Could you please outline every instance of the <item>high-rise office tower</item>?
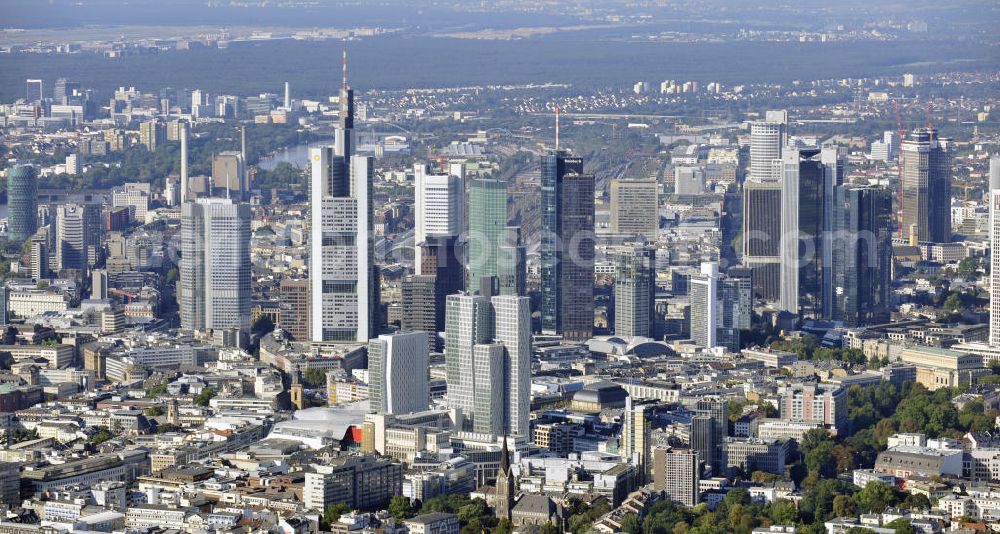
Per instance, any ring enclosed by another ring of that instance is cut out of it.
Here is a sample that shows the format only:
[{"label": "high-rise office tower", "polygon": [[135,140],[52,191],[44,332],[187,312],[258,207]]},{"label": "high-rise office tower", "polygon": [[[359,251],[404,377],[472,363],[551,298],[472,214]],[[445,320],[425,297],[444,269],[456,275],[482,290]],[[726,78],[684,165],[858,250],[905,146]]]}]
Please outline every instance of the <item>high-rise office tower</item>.
[{"label": "high-rise office tower", "polygon": [[751,330],[753,301],[752,276],[752,270],[744,268],[731,268],[718,280],[719,310],[717,332],[717,343],[733,351],[738,351],[740,347],[740,331]]},{"label": "high-rise office tower", "polygon": [[92,271],[91,284],[91,299],[103,300],[108,298],[108,272],[104,269],[95,269]]},{"label": "high-rise office tower", "polygon": [[31,267],[31,277],[36,282],[49,277],[49,248],[47,240],[44,235],[37,235],[32,238],[30,247]]},{"label": "high-rise office tower", "polygon": [[699,503],[700,460],[698,451],[693,449],[662,448],[658,447],[653,449],[654,489],[664,493],[667,499],[688,507],[692,507]]},{"label": "high-rise office tower", "polygon": [[311,193],[310,281],[311,285],[311,337],[314,342],[366,342],[377,334],[379,326],[379,300],[378,269],[374,261],[373,211],[371,190],[374,173],[374,158],[354,156],[354,115],[353,90],[346,84],[346,50],[344,56],[344,75],[339,98],[339,114],[333,146],[309,149],[312,168]]},{"label": "high-rise office tower", "polygon": [[[378,326],[378,274],[374,259],[373,211],[371,204],[371,188],[374,158],[357,156],[346,158],[336,154],[333,147],[310,148],[312,164],[312,227],[310,267],[312,318],[311,335],[314,342],[365,342],[376,334]],[[345,166],[351,170],[349,175],[343,173]]]},{"label": "high-rise office tower", "polygon": [[408,332],[381,336],[370,341],[368,347],[369,369],[369,388],[370,408],[373,412],[381,414],[403,414],[426,410],[429,405],[428,364],[428,349],[425,332]]},{"label": "high-rise office tower", "polygon": [[614,253],[615,279],[614,283],[615,335],[629,337],[635,336],[651,337],[655,324],[655,296],[656,288],[655,247],[628,247]]},{"label": "high-rise office tower", "polygon": [[437,277],[438,290],[443,296],[465,290],[465,267],[462,261],[462,249],[457,236],[427,236],[419,247],[420,251],[420,272]]},{"label": "high-rise office tower", "polygon": [[499,294],[504,295],[526,296],[526,249],[521,239],[520,227],[508,225],[505,229],[501,244],[498,251],[499,255],[497,262],[499,290]]},{"label": "high-rise office tower", "polygon": [[630,395],[626,399],[626,405],[622,415],[622,425],[619,451],[622,458],[633,463],[636,467],[642,485],[650,480],[652,464],[651,451],[652,442],[651,435],[651,405],[635,403]]},{"label": "high-rise office tower", "polygon": [[401,283],[402,314],[400,328],[404,332],[422,332],[426,337],[428,351],[439,351],[438,340],[438,333],[444,329],[444,310],[445,302],[444,298],[437,290],[437,277],[432,275],[412,275],[404,278]]},{"label": "high-rise office tower", "polygon": [[780,112],[769,112],[765,121],[750,122],[750,166],[748,179],[754,181],[771,181],[780,179],[775,173],[772,161],[781,158],[782,150],[786,140],[786,132],[787,116],[782,117]]},{"label": "high-rise office tower", "polygon": [[292,279],[286,278],[281,281],[279,286],[280,298],[280,313],[278,326],[288,334],[292,339],[302,341],[310,339],[309,334],[309,282],[305,279]]},{"label": "high-rise office tower", "polygon": [[825,170],[819,157],[820,149],[800,149],[793,147],[786,147],[780,160],[775,161],[776,171],[781,175],[781,212],[780,281],[778,309],[817,318],[822,315],[822,285],[823,237],[826,197],[825,184]]},{"label": "high-rise office tower", "polygon": [[37,175],[35,169],[30,166],[16,166],[8,170],[8,239],[13,242],[23,242],[32,236],[37,229],[37,197]]},{"label": "high-rise office tower", "polygon": [[990,248],[991,252],[990,259],[991,268],[990,275],[990,319],[989,342],[991,346],[1000,346],[1000,253],[996,253],[1000,250],[1000,153],[992,155],[990,159],[989,198],[990,233]]},{"label": "high-rise office tower", "polygon": [[776,301],[780,295],[781,211],[781,184],[778,180],[754,181],[748,179],[743,186],[743,205],[742,264],[753,271],[754,294],[758,298],[770,301]]},{"label": "high-rise office tower", "polygon": [[26,79],[26,101],[30,104],[36,103],[44,99],[44,82],[40,79]]},{"label": "high-rise office tower", "polygon": [[431,173],[426,164],[415,164],[414,169],[414,195],[415,199],[414,214],[415,223],[414,232],[415,256],[415,274],[435,274],[422,271],[422,258],[423,250],[421,246],[430,237],[458,237],[464,229],[464,204],[465,186],[462,178],[453,174],[439,174]]},{"label": "high-rise office tower", "polygon": [[701,347],[710,348],[717,345],[717,329],[719,321],[718,283],[719,279],[718,264],[711,262],[701,263],[701,270],[699,274],[691,276],[689,283],[690,309],[690,338]]},{"label": "high-rise office tower", "polygon": [[80,82],[70,81],[66,78],[58,78],[54,86],[53,99],[56,104],[68,105],[71,99],[75,93],[81,89],[81,85]]},{"label": "high-rise office tower", "polygon": [[611,232],[618,235],[639,236],[652,240],[656,239],[659,227],[659,204],[658,200],[659,186],[657,180],[611,180]]},{"label": "high-rise office tower", "polygon": [[150,152],[154,152],[158,146],[162,145],[166,140],[166,124],[162,121],[158,119],[154,119],[140,123],[140,143],[146,146]]},{"label": "high-rise office tower", "polygon": [[838,146],[826,146],[821,149],[820,160],[823,167],[824,178],[823,189],[823,229],[820,242],[821,250],[821,288],[822,316],[828,318],[832,316],[834,295],[833,291],[834,213],[836,188],[843,184],[845,180],[847,161],[847,150]]},{"label": "high-rise office tower", "polygon": [[460,409],[465,419],[463,428],[485,433],[527,436],[529,427],[531,327],[530,298],[507,295],[490,297],[471,294],[448,295],[446,307],[446,365],[449,408]]},{"label": "high-rise office tower", "polygon": [[[714,441],[715,430],[713,417],[709,415],[694,415],[692,419],[689,435],[689,442],[691,449],[697,451],[700,464],[711,465],[719,444]],[[699,465],[699,474],[703,471]]]},{"label": "high-rise office tower", "polygon": [[224,329],[249,329],[251,300],[250,265],[250,226],[251,214],[249,205],[235,202],[229,199],[209,198],[186,203],[182,206],[180,280],[180,311],[182,328],[189,330]]},{"label": "high-rise office tower", "polygon": [[901,151],[902,179],[902,235],[908,239],[912,236],[919,242],[928,242],[939,243],[951,241],[951,207],[952,154],[948,139],[939,138],[937,130],[932,128],[921,128],[912,132],[909,138],[902,142]]},{"label": "high-rise office tower", "polygon": [[594,176],[583,174],[583,159],[569,157],[563,152],[556,151],[541,157],[541,217],[542,227],[540,247],[541,287],[541,326],[544,333],[559,334],[569,341],[584,341],[592,336],[594,321],[593,286],[594,260]]},{"label": "high-rise office tower", "polygon": [[714,398],[705,398],[697,401],[694,407],[695,416],[707,417],[711,419],[711,435],[713,449],[710,456],[703,457],[703,461],[712,466],[713,472],[721,473],[726,469],[722,462],[722,445],[728,433],[728,404],[725,400]]},{"label": "high-rise office tower", "polygon": [[767,111],[765,120],[750,123],[750,157],[749,170],[743,188],[743,232],[742,236],[743,264],[753,270],[754,292],[757,297],[770,301],[778,301],[780,290],[782,190],[780,168],[773,163],[781,158],[786,137],[787,113],[783,111]]},{"label": "high-rise office tower", "polygon": [[89,265],[96,263],[101,244],[100,206],[95,204],[64,204],[56,207],[56,259],[59,270],[74,269],[84,273]]},{"label": "high-rise office tower", "polygon": [[291,100],[290,87],[290,83],[286,81],[284,87],[284,99],[283,103],[285,109],[291,109]]},{"label": "high-rise office tower", "polygon": [[497,265],[499,250],[507,223],[507,190],[505,182],[494,179],[477,179],[472,181],[469,198],[468,227],[468,288],[474,290],[480,287],[482,278],[498,276]]},{"label": "high-rise office tower", "polygon": [[832,319],[842,321],[846,327],[858,327],[886,321],[889,317],[892,250],[891,243],[892,199],[889,193],[882,188],[841,185],[836,188],[834,213]]},{"label": "high-rise office tower", "polygon": [[457,236],[428,236],[420,246],[420,271],[431,274],[409,276],[403,279],[401,286],[402,306],[401,331],[422,331],[428,335],[429,349],[436,352],[444,350],[438,334],[445,330],[445,300],[447,296],[465,290],[465,269],[461,261]]}]

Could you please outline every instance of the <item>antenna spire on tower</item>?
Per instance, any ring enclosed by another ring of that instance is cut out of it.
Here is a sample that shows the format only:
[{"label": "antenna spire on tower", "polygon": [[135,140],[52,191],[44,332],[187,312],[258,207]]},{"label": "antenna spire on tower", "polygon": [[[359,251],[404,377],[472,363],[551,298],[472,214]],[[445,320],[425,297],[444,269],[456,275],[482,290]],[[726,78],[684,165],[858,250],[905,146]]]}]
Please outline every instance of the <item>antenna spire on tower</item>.
[{"label": "antenna spire on tower", "polygon": [[342,53],[342,88],[345,89],[347,88],[347,52],[345,47]]}]

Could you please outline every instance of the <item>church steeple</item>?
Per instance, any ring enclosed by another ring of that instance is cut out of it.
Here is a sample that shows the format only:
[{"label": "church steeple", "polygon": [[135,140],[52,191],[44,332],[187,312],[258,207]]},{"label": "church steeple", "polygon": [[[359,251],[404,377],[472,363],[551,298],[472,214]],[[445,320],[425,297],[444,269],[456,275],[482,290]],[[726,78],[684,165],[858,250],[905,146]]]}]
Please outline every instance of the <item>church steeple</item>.
[{"label": "church steeple", "polygon": [[511,520],[512,516],[512,510],[515,503],[515,483],[511,468],[507,436],[505,435],[503,439],[500,461],[496,483],[496,495],[495,516],[499,519],[504,519]]}]

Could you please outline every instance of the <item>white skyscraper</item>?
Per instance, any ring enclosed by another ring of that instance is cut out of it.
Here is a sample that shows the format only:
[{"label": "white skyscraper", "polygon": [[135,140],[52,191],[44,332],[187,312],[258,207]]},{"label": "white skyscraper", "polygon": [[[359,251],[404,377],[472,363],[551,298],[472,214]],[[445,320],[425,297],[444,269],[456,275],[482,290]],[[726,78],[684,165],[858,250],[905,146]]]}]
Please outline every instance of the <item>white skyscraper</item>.
[{"label": "white skyscraper", "polygon": [[990,159],[990,190],[989,194],[990,210],[990,247],[991,251],[990,258],[991,265],[990,284],[990,319],[989,342],[991,346],[1000,346],[1000,252],[1000,201],[1000,154],[994,154]]},{"label": "white skyscraper", "polygon": [[466,420],[465,428],[478,432],[527,436],[529,427],[531,330],[530,301],[527,297],[508,295],[489,297],[480,295],[457,294],[448,296],[446,307],[446,361],[449,407],[461,410]]},{"label": "white skyscraper", "polygon": [[426,410],[429,405],[427,332],[408,332],[380,336],[370,341],[368,346],[369,368],[369,387],[370,409],[374,412],[382,414],[403,414]]},{"label": "white skyscraper", "polygon": [[[346,158],[335,153],[334,147],[318,147],[309,149],[312,168],[311,199],[310,281],[312,322],[311,333],[314,342],[366,342],[376,334],[378,305],[377,271],[374,262],[374,238],[372,230],[371,182],[373,175],[374,158],[358,156]],[[350,168],[348,177],[345,167]]]},{"label": "white skyscraper", "polygon": [[464,228],[465,187],[463,177],[455,174],[430,174],[427,164],[415,164],[414,169],[415,213],[415,227],[414,242],[416,275],[435,274],[422,272],[422,250],[420,246],[429,237],[451,237],[458,236]]},{"label": "white skyscraper", "polygon": [[182,328],[189,330],[224,329],[248,329],[250,325],[251,288],[250,281],[250,227],[251,213],[248,205],[221,198],[205,198],[182,205],[181,233],[180,290],[179,300]]},{"label": "white skyscraper", "polygon": [[701,264],[701,273],[691,277],[689,284],[690,306],[690,338],[700,346],[708,348],[717,346],[717,329],[719,325],[718,283],[719,279],[718,265],[713,262],[706,262]]},{"label": "white skyscraper", "polygon": [[779,309],[795,313],[799,313],[799,249],[800,245],[799,234],[799,177],[799,151],[793,147],[786,147],[781,158],[774,161],[775,173],[781,178],[781,208],[780,225],[781,229],[780,254],[780,282]]},{"label": "white skyscraper", "polygon": [[775,175],[772,160],[781,158],[781,151],[785,141],[787,118],[787,113],[783,111],[767,111],[766,120],[762,121],[750,122],[750,178],[757,181],[776,180],[780,177]]},{"label": "white skyscraper", "polygon": [[374,158],[354,155],[354,113],[353,90],[347,85],[346,74],[347,65],[345,50],[343,69],[344,76],[338,101],[339,113],[333,146],[310,148],[311,173],[310,301],[311,305],[311,337],[314,342],[367,342],[377,334],[379,311],[378,271],[374,261],[373,212],[371,186],[374,175]]}]

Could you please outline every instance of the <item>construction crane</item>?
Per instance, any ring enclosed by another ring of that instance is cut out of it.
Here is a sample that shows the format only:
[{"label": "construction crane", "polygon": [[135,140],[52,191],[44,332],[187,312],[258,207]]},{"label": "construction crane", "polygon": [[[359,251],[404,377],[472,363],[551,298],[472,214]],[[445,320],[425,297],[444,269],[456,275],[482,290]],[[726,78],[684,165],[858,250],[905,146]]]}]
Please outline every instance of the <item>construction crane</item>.
[{"label": "construction crane", "polygon": [[905,136],[905,130],[903,124],[899,107],[898,100],[892,100],[893,104],[897,126],[899,148],[897,152],[897,169],[898,173],[897,178],[897,217],[898,237],[902,239],[904,237],[903,218],[903,188],[902,184],[903,180],[903,172],[902,168],[903,164],[902,150],[902,146]]}]

